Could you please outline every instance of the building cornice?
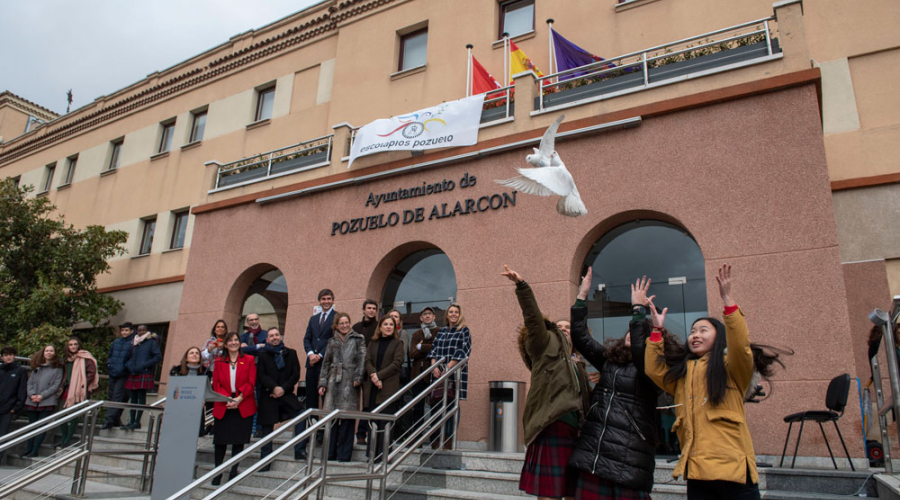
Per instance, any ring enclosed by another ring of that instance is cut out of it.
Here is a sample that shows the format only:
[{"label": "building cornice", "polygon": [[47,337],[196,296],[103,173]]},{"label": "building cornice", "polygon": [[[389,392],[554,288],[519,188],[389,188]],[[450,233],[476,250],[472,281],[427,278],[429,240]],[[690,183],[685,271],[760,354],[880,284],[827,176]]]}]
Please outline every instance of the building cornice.
[{"label": "building cornice", "polygon": [[321,37],[337,29],[339,22],[391,3],[396,0],[349,0],[338,3],[334,0],[334,4],[328,6],[316,5],[247,34],[238,35],[231,40],[239,41],[254,34],[262,36],[265,32],[298,21],[312,13],[325,10],[323,14],[283,30],[224,56],[213,59],[202,65],[188,68],[193,64],[221,50],[221,45],[165,71],[169,74],[178,73],[162,82],[153,83],[164,76],[157,73],[110,96],[98,98],[92,106],[87,106],[44,125],[40,129],[14,139],[0,147],[0,167],[76,134],[101,125],[111,120],[147,107],[160,100],[185,91],[211,80],[236,71],[246,65],[272,56],[301,43]]},{"label": "building cornice", "polygon": [[30,115],[45,121],[49,121],[54,120],[60,116],[51,110],[31,101],[23,98],[9,91],[0,92],[0,106],[8,105]]}]

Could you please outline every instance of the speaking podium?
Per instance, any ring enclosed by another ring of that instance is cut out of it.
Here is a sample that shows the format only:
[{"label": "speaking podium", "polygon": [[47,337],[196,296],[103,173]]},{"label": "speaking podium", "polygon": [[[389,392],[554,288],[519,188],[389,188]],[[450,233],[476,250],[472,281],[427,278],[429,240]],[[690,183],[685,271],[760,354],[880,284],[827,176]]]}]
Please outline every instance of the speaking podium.
[{"label": "speaking podium", "polygon": [[[197,450],[197,443],[204,413],[204,402],[228,402],[229,398],[213,391],[208,377],[202,376],[173,376],[169,378],[165,405],[154,474],[151,500],[164,500],[193,482]],[[182,497],[186,500],[189,495]]]}]

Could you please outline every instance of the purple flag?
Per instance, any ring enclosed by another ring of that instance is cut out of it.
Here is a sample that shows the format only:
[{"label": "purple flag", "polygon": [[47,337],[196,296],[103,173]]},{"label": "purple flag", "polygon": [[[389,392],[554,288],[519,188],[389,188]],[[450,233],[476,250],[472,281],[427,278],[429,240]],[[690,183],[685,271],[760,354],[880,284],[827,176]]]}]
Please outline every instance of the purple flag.
[{"label": "purple flag", "polygon": [[[551,29],[554,45],[557,67],[557,71],[563,71],[576,68],[597,62],[606,60],[590,53],[579,47],[566,39],[557,32]],[[589,72],[574,72],[559,78],[560,81],[580,77]],[[611,63],[599,67],[593,68],[591,72],[602,69],[616,67]]]}]

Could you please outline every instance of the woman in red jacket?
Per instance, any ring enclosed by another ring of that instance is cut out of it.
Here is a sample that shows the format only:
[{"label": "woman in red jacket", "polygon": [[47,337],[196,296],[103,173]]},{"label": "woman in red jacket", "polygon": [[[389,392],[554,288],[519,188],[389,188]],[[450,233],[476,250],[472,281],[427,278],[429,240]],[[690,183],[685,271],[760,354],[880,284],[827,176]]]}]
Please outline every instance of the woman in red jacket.
[{"label": "woman in red jacket", "polygon": [[[227,445],[232,444],[232,457],[240,453],[251,438],[253,416],[257,410],[254,394],[257,372],[253,355],[241,354],[241,341],[237,332],[228,332],[223,340],[226,349],[222,357],[215,360],[212,385],[214,391],[231,398],[229,403],[218,402],[214,403],[213,416],[217,419],[214,427],[215,465],[220,466],[224,461]],[[237,475],[239,465],[235,464],[230,470],[229,481]],[[221,481],[221,474],[213,480],[212,485],[219,485]]]}]

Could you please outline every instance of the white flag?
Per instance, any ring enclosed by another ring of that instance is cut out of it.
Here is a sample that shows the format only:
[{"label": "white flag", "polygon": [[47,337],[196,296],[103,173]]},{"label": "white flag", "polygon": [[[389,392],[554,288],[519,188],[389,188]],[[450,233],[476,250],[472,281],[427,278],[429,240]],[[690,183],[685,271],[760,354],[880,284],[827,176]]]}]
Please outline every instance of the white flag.
[{"label": "white flag", "polygon": [[349,169],[356,158],[367,155],[387,151],[418,150],[471,145],[476,144],[485,95],[481,94],[454,101],[448,102],[411,113],[387,119],[378,119],[362,127],[357,131],[350,153]]}]

